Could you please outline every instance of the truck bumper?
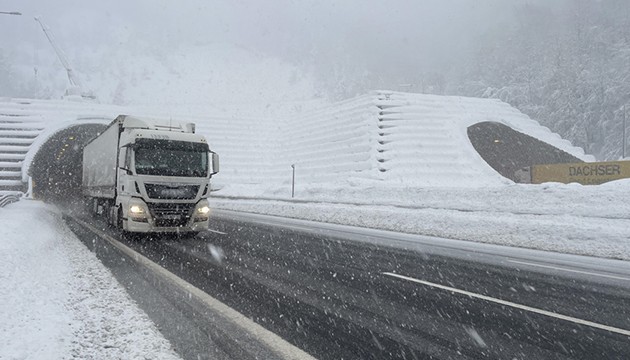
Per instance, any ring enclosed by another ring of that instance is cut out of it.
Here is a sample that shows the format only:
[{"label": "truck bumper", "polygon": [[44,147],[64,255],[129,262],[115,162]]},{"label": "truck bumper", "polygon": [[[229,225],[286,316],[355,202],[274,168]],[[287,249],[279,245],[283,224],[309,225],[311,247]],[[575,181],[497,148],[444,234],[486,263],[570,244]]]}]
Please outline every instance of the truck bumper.
[{"label": "truck bumper", "polygon": [[194,232],[198,232],[203,231],[208,229],[209,224],[209,220],[199,221],[195,221],[192,218],[186,226],[170,227],[157,227],[153,225],[153,221],[149,220],[148,222],[136,221],[130,218],[125,221],[124,228],[128,231],[132,232],[145,233],[173,233]]}]

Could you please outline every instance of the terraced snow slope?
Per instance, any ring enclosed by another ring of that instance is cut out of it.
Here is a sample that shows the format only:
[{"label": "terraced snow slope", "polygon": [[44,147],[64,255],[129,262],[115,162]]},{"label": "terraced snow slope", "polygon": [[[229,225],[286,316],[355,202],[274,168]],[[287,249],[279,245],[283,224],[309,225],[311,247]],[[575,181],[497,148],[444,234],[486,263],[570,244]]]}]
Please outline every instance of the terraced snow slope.
[{"label": "terraced snow slope", "polygon": [[467,126],[484,121],[498,122],[546,142],[584,160],[594,160],[581,150],[505,103],[495,100],[378,91],[373,93],[321,107],[317,110],[282,118],[253,118],[207,114],[203,116],[160,114],[153,110],[78,102],[16,99],[0,99],[0,187],[2,191],[19,188],[27,178],[28,167],[39,147],[54,133],[75,124],[88,123],[107,123],[117,115],[125,113],[190,121],[197,123],[197,131],[208,138],[211,148],[221,155],[221,171],[212,183],[226,195],[258,195],[277,192],[290,186],[294,164],[296,180],[301,186],[313,184],[355,187],[371,186],[400,187],[463,187],[494,186],[512,183],[493,170],[476,152],[467,137]]},{"label": "terraced snow slope", "polygon": [[[244,158],[239,159],[239,166],[222,169],[221,184],[226,186],[223,193],[236,196],[240,194],[287,194],[291,179],[291,164],[296,167],[296,182],[301,188],[324,183],[340,187],[382,186],[387,187],[465,187],[494,186],[513,183],[492,169],[477,153],[468,139],[467,128],[476,123],[489,121],[502,123],[518,131],[542,140],[583,160],[590,161],[594,159],[514,108],[498,100],[454,97],[379,91],[331,105],[295,118],[273,121],[264,126],[257,125],[256,132],[243,131],[206,133],[212,143],[223,143],[228,154],[234,150],[250,156],[249,162]],[[246,142],[250,150],[242,152],[229,145]],[[243,179],[259,178],[244,185]],[[254,163],[264,164],[262,169]]]},{"label": "terraced snow slope", "polygon": [[28,178],[26,173],[35,154],[41,145],[53,134],[61,129],[77,124],[86,123],[104,123],[122,109],[118,107],[71,101],[49,101],[41,100],[0,98],[0,190],[25,190],[24,184]]},{"label": "terraced snow slope", "polygon": [[593,161],[593,157],[585,155],[581,148],[574,147],[568,142],[511,106],[498,100],[402,93],[382,91],[376,94],[375,104],[381,109],[379,115],[379,139],[378,143],[380,179],[392,184],[412,185],[422,187],[426,186],[455,187],[497,185],[511,182],[498,174],[479,156],[468,139],[467,128],[474,124],[487,121],[502,123],[518,131],[537,138],[581,159]]}]

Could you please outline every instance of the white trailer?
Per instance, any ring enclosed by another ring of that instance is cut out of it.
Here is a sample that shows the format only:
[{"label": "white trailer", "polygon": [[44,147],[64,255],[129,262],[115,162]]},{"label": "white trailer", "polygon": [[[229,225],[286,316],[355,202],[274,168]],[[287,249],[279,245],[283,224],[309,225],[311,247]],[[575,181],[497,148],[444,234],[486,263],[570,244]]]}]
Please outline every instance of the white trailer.
[{"label": "white trailer", "polygon": [[209,210],[210,178],[219,171],[218,155],[209,149],[206,139],[194,131],[195,124],[120,115],[110,124],[106,130],[86,145],[83,154],[83,193],[89,202],[90,210],[96,215],[106,215],[109,223],[127,232],[198,232],[208,228]]}]

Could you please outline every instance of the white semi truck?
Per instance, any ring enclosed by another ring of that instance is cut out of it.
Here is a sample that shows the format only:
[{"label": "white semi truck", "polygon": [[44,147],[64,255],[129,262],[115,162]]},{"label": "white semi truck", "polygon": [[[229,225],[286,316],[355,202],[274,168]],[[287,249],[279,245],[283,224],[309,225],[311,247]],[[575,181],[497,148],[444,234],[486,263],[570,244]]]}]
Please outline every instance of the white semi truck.
[{"label": "white semi truck", "polygon": [[210,178],[219,171],[219,156],[210,150],[206,140],[203,136],[195,133],[195,125],[191,123],[179,123],[171,121],[120,115],[104,131],[85,146],[83,154],[83,193],[93,214],[107,216],[108,222],[126,232],[198,232],[208,228],[209,210]]}]

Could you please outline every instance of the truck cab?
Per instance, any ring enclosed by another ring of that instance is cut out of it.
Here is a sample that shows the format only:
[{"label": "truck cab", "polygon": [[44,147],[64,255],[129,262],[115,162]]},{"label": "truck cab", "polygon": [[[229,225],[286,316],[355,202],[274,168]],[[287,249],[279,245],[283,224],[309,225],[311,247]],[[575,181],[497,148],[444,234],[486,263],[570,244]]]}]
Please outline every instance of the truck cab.
[{"label": "truck cab", "polygon": [[[118,128],[117,137],[111,136],[116,153],[111,153],[109,157],[115,156],[115,168],[110,170],[116,178],[109,182],[112,186],[98,186],[98,176],[107,178],[108,166],[99,170],[98,158],[103,159],[107,164],[107,143],[103,141],[90,147],[92,143],[88,144],[84,153],[84,187],[94,200],[94,212],[107,214],[110,223],[127,232],[198,232],[208,228],[210,207],[207,199],[210,193],[210,178],[218,172],[218,155],[211,151],[205,138],[194,132],[194,124],[184,124],[127,116],[119,116],[110,127]],[[101,136],[106,136],[107,129]]]}]

